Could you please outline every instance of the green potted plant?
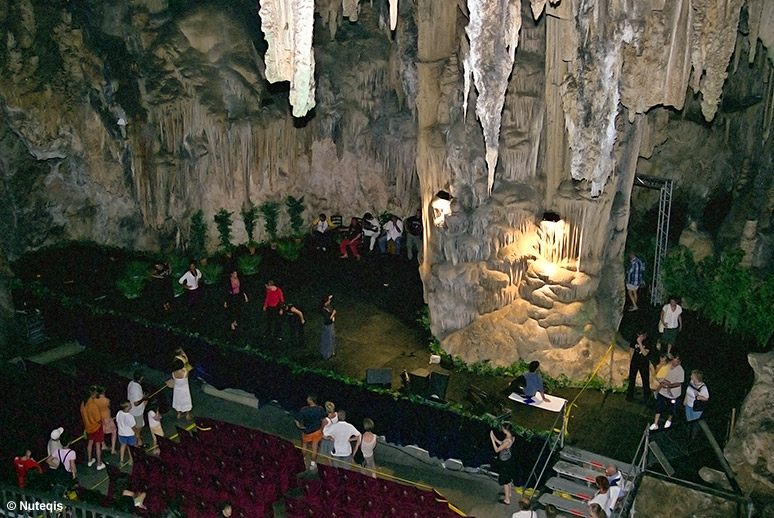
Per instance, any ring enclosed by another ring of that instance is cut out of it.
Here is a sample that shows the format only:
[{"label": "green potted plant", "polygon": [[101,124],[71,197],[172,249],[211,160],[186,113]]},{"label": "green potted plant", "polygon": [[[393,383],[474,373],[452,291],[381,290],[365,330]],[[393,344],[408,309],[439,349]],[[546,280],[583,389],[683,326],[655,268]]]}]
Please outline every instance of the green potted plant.
[{"label": "green potted plant", "polygon": [[221,246],[224,251],[228,252],[231,247],[231,231],[233,222],[232,219],[233,212],[229,212],[225,208],[221,208],[214,216],[214,220],[219,236],[219,241]]},{"label": "green potted plant", "polygon": [[294,239],[289,239],[280,239],[277,243],[277,253],[282,257],[289,261],[293,262],[298,259],[302,246],[301,242]]},{"label": "green potted plant", "polygon": [[287,208],[291,226],[293,232],[293,236],[299,240],[302,235],[304,222],[303,217],[303,213],[305,209],[304,200],[304,196],[298,198],[288,195],[285,201],[285,204]]},{"label": "green potted plant", "polygon": [[278,224],[279,208],[279,203],[270,201],[265,201],[259,208],[260,211],[264,218],[264,227],[269,237],[270,243],[272,244],[272,248],[276,248]]},{"label": "green potted plant", "polygon": [[248,239],[248,243],[247,245],[251,255],[255,254],[255,252],[257,245],[254,240],[253,237],[256,224],[259,214],[259,210],[254,204],[250,203],[249,206],[242,209],[241,213]]},{"label": "green potted plant", "polygon": [[243,255],[238,258],[237,262],[239,271],[245,276],[251,276],[257,274],[262,260],[262,256],[258,254],[254,254],[252,255]]},{"label": "green potted plant", "polygon": [[[204,260],[206,251],[207,225],[204,219],[204,214],[201,209],[192,215],[189,238],[189,251],[193,258],[201,262]],[[205,260],[202,264],[206,262]]]}]

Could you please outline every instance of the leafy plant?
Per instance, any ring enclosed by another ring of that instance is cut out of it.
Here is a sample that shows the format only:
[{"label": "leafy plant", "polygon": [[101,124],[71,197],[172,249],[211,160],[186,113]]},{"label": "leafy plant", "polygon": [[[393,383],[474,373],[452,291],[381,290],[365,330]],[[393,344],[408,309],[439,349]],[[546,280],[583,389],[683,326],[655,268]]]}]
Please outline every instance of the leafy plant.
[{"label": "leafy plant", "polygon": [[293,262],[297,260],[300,254],[301,249],[303,245],[301,243],[297,243],[291,239],[280,239],[277,244],[277,251],[279,255],[289,261]]},{"label": "leafy plant", "polygon": [[238,258],[238,268],[241,273],[246,276],[250,276],[255,274],[259,272],[259,267],[262,261],[262,256],[255,254],[257,255],[243,255]]},{"label": "leafy plant", "polygon": [[270,201],[267,201],[260,205],[259,209],[264,218],[264,227],[272,242],[277,240],[279,208],[279,203]]},{"label": "leafy plant", "polygon": [[135,299],[141,296],[145,286],[150,277],[148,266],[147,262],[133,261],[128,264],[124,273],[121,277],[116,280],[116,286],[127,299]]},{"label": "leafy plant", "polygon": [[770,275],[764,278],[756,278],[751,269],[741,265],[744,254],[740,249],[726,254],[719,258],[710,256],[696,264],[690,251],[680,247],[669,254],[664,263],[664,285],[668,292],[675,295],[682,295],[684,305],[703,313],[711,322],[723,326],[726,331],[739,333],[742,337],[754,337],[759,346],[765,346],[774,332],[774,321],[771,317],[771,308],[774,304],[774,276]]},{"label": "leafy plant", "polygon": [[220,244],[223,249],[228,250],[231,246],[231,231],[233,223],[232,219],[233,213],[228,211],[224,208],[221,208],[214,216],[214,220],[218,231]]},{"label": "leafy plant", "polygon": [[115,284],[119,291],[128,299],[137,299],[142,295],[145,285],[145,279],[133,277],[122,277],[117,279]]},{"label": "leafy plant", "polygon": [[221,264],[213,262],[209,262],[205,265],[200,265],[199,270],[201,271],[203,280],[206,285],[210,285],[214,284],[220,280],[224,268]]},{"label": "leafy plant", "polygon": [[304,200],[304,196],[298,198],[288,195],[285,201],[285,204],[288,210],[293,235],[299,236],[304,232],[302,231],[304,223],[302,215],[305,209]]},{"label": "leafy plant", "polygon": [[198,210],[191,218],[191,222],[189,244],[189,250],[193,257],[198,260],[204,257],[206,250],[207,225],[204,219],[204,214],[202,210]]},{"label": "leafy plant", "polygon": [[253,243],[253,237],[257,219],[258,219],[259,211],[257,207],[251,203],[248,208],[242,208],[241,214],[244,224],[246,232],[248,236],[248,243]]}]

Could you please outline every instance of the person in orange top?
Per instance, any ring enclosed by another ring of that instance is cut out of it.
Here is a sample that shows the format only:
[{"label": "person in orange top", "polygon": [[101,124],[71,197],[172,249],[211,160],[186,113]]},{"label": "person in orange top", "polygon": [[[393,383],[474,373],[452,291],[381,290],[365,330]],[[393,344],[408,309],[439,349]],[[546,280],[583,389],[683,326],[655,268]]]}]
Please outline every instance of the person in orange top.
[{"label": "person in orange top", "polygon": [[18,476],[18,486],[23,489],[25,486],[25,474],[31,469],[36,469],[42,474],[42,470],[39,464],[31,458],[31,450],[26,450],[23,456],[14,458],[13,463]]},{"label": "person in orange top", "polygon": [[[90,386],[88,392],[88,396],[82,403],[80,409],[82,418],[88,441],[87,446],[87,450],[88,466],[91,467],[96,461],[97,465],[97,470],[102,470],[106,467],[101,458],[101,449],[104,438],[104,434],[102,424],[102,415],[99,403],[96,402],[97,390],[95,386]],[[92,458],[92,447],[96,444],[96,459]]]},{"label": "person in orange top", "polygon": [[[105,388],[97,385],[96,390],[97,395],[95,400],[99,407],[103,430],[103,434],[111,434],[111,454],[115,455],[117,453],[116,449],[117,433],[116,425],[111,414],[111,402],[105,395]],[[100,449],[105,449],[101,444]]]}]

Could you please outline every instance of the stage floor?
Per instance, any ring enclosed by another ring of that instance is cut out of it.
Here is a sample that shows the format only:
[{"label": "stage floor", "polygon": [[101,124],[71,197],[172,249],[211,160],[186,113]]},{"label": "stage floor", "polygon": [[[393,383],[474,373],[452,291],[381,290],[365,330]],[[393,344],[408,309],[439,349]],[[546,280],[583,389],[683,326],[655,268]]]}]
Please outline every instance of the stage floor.
[{"label": "stage floor", "polygon": [[[35,273],[42,272],[44,282],[55,289],[80,298],[87,294],[105,306],[229,342],[238,347],[255,349],[279,357],[286,357],[306,366],[323,368],[364,381],[369,368],[391,368],[393,389],[400,388],[400,372],[424,368],[450,375],[446,401],[472,411],[470,402],[466,398],[466,387],[474,385],[511,411],[513,422],[527,428],[546,431],[554,425],[557,414],[509,401],[503,391],[512,379],[442,369],[439,365],[429,365],[429,334],[417,321],[424,305],[422,287],[416,263],[392,256],[364,257],[362,261],[341,260],[331,251],[322,255],[307,250],[296,263],[289,263],[267,250],[259,274],[243,279],[243,286],[250,299],[237,330],[231,332],[229,317],[222,305],[226,295],[226,284],[204,287],[204,302],[191,311],[182,298],[176,299],[170,312],[159,311],[150,296],[127,301],[113,288],[113,281],[127,264],[121,257],[75,246],[63,249],[38,253],[16,267],[21,278],[32,278]],[[626,403],[623,394],[587,389],[573,408],[568,441],[580,447],[630,463],[643,431],[652,418],[652,403]],[[681,336],[686,372],[693,368],[702,368],[713,395],[714,428],[723,436],[728,409],[739,404],[752,382],[752,372],[746,364],[744,348],[729,346],[735,341],[686,313],[686,332]],[[283,289],[286,300],[295,304],[306,316],[304,347],[290,347],[286,340],[270,342],[264,339],[265,315],[262,310],[265,282],[271,279]],[[334,295],[334,306],[338,311],[336,323],[336,356],[326,361],[320,359],[319,350],[322,318],[318,309],[319,301],[329,293]],[[658,317],[658,309],[645,308],[635,313],[625,313],[620,332],[628,338],[640,327],[654,327]],[[554,392],[572,402],[579,389],[562,388]],[[51,264],[66,266],[67,278],[62,278],[60,269],[51,270]],[[628,350],[620,349],[615,354],[628,354]]]}]

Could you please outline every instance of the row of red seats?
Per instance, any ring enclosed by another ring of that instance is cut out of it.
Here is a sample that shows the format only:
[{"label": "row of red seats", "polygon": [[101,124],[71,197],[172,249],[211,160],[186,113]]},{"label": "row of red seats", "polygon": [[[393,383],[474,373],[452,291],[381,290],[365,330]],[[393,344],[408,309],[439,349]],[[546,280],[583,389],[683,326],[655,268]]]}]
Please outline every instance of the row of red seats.
[{"label": "row of red seats", "polygon": [[[199,425],[203,430],[193,434],[180,430],[180,443],[159,437],[160,457],[151,457],[136,449],[135,462],[132,474],[132,486],[136,489],[148,488],[149,508],[158,506],[159,494],[164,494],[167,501],[176,494],[195,495],[194,499],[186,498],[186,507],[193,507],[189,516],[216,508],[223,501],[231,501],[236,514],[245,513],[252,518],[273,515],[273,505],[286,492],[297,485],[296,474],[304,470],[303,455],[290,443],[264,433],[233,425],[226,425],[210,420],[203,420]],[[245,452],[254,452],[253,457],[244,457]],[[267,444],[272,444],[273,450],[264,449]],[[256,445],[263,445],[260,451]]]}]

